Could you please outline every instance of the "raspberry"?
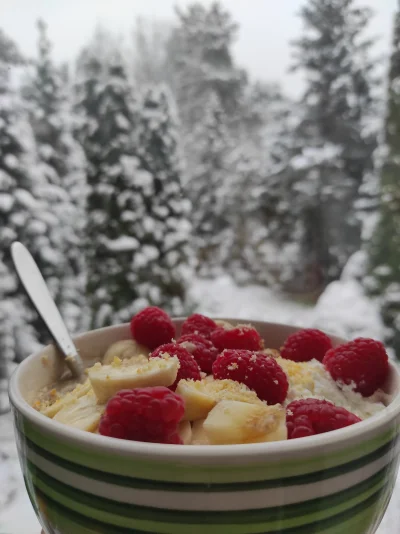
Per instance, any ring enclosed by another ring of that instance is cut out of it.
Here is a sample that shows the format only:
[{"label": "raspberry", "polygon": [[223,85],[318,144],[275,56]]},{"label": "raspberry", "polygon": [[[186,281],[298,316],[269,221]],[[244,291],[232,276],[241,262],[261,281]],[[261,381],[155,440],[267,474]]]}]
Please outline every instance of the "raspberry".
[{"label": "raspberry", "polygon": [[184,402],[182,398],[165,387],[148,387],[129,390],[122,390],[109,400],[99,426],[99,432],[103,435],[122,439],[155,443],[182,444],[178,431],[178,425],[184,414]]},{"label": "raspberry", "polygon": [[182,325],[181,335],[194,334],[198,334],[203,336],[209,338],[211,332],[217,328],[217,324],[211,319],[203,315],[199,314],[193,314],[186,319]]},{"label": "raspberry", "polygon": [[180,365],[175,382],[170,387],[174,392],[178,384],[181,379],[187,379],[200,380],[201,378],[199,366],[192,354],[184,347],[174,343],[168,343],[160,346],[149,355],[149,358],[161,357],[165,353],[178,358]]},{"label": "raspberry", "polygon": [[198,334],[188,334],[179,338],[177,343],[182,346],[193,355],[199,366],[202,371],[208,374],[212,374],[212,365],[219,353],[218,349],[214,346],[210,340]]},{"label": "raspberry", "polygon": [[222,327],[219,327],[212,332],[210,338],[213,344],[221,351],[225,349],[240,349],[252,351],[258,351],[264,348],[263,340],[255,328],[249,326],[241,325],[230,329],[226,329]]},{"label": "raspberry", "polygon": [[389,370],[388,356],[382,343],[369,338],[359,338],[341,345],[328,351],[323,360],[324,365],[335,381],[349,385],[355,383],[355,391],[359,392],[365,397],[371,396],[378,388],[382,386],[388,374]]},{"label": "raspberry", "polygon": [[288,439],[294,439],[328,432],[349,426],[362,420],[344,408],[338,407],[328,401],[311,398],[292,401],[287,407],[287,419]]},{"label": "raspberry", "polygon": [[166,312],[157,307],[147,307],[134,316],[131,320],[130,325],[132,336],[136,341],[152,350],[163,344],[168,343],[175,337],[175,328],[170,318]]},{"label": "raspberry", "polygon": [[245,350],[224,350],[217,358],[213,364],[213,374],[215,379],[230,379],[244,384],[256,392],[257,396],[271,405],[281,403],[285,400],[288,389],[288,380],[286,375],[275,359],[262,353],[258,353]]},{"label": "raspberry", "polygon": [[325,353],[332,347],[332,343],[329,337],[321,331],[316,329],[303,329],[289,336],[285,342],[281,349],[281,357],[298,362],[303,362],[311,360],[314,358],[322,362]]}]

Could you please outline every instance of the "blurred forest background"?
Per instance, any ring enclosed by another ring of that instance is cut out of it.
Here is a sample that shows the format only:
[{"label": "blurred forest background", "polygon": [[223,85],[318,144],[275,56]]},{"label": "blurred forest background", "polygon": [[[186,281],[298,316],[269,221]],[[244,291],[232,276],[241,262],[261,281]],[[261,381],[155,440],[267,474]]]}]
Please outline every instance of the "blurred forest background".
[{"label": "blurred forest background", "polygon": [[[306,0],[300,14],[304,28],[292,43],[292,67],[303,72],[307,84],[301,99],[294,101],[279,86],[252,79],[236,61],[231,49],[241,28],[221,2],[206,6],[199,2],[177,10],[173,24],[138,19],[129,48],[105,28],[99,27],[73,64],[57,64],[52,57],[51,28],[41,19],[37,24],[37,50],[23,58],[17,45],[0,28],[0,379],[5,380],[13,366],[49,337],[21,291],[11,261],[9,247],[14,240],[23,241],[34,255],[72,332],[126,321],[146,304],[161,306],[175,316],[198,310],[199,303],[190,291],[194,280],[214,280],[228,274],[237,286],[266,287],[288,299],[312,306],[322,300],[333,284],[350,279],[378,313],[384,341],[400,359],[400,6],[395,18],[389,71],[385,79],[375,73],[382,59],[373,55],[374,40],[364,35],[373,13],[350,0]],[[345,313],[346,301],[332,300],[336,314]]]}]

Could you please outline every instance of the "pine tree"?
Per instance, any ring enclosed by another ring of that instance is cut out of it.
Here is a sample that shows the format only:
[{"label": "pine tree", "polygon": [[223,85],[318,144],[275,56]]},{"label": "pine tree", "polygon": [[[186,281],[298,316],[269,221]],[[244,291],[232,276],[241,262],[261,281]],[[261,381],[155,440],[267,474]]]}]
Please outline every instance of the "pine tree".
[{"label": "pine tree", "polygon": [[[84,211],[85,188],[81,152],[72,135],[71,111],[68,104],[67,94],[63,87],[61,73],[54,64],[51,55],[51,44],[47,36],[47,29],[44,21],[38,21],[38,54],[35,64],[34,73],[25,88],[25,95],[29,103],[30,120],[34,131],[38,158],[35,194],[42,207],[43,213],[47,213],[46,230],[36,241],[36,249],[31,249],[44,276],[52,291],[54,297],[64,316],[71,331],[76,332],[83,326],[80,322],[84,305],[84,258],[82,241],[83,233],[82,223]],[[35,327],[42,342],[48,340],[48,332],[38,317],[35,321]]]},{"label": "pine tree", "polygon": [[[158,256],[154,262],[153,253],[149,253],[150,264],[140,267],[151,270],[154,294],[159,294],[156,304],[176,315],[183,315],[187,310],[187,288],[192,272],[192,251],[190,245],[191,226],[189,222],[191,211],[190,201],[185,197],[182,186],[183,166],[179,135],[177,113],[169,91],[165,86],[155,86],[146,90],[140,109],[141,119],[140,123],[138,145],[140,149],[138,153],[146,169],[152,176],[154,187],[154,193],[148,207],[147,218],[142,227],[144,233],[140,240]],[[150,298],[152,290],[149,286],[149,300],[154,301],[154,297]]]},{"label": "pine tree", "polygon": [[133,58],[132,65],[132,74],[135,85],[138,89],[142,89],[151,84],[159,84],[166,83],[170,86],[172,72],[171,65],[171,58],[168,53],[170,46],[170,40],[172,29],[171,23],[161,20],[153,19],[147,19],[139,16],[135,22],[132,34],[132,51],[129,58]]},{"label": "pine tree", "polygon": [[[235,262],[238,267],[232,274],[237,280],[264,284],[271,286],[281,281],[293,262],[294,251],[292,244],[292,232],[293,208],[289,200],[291,192],[285,185],[283,171],[290,160],[293,123],[293,106],[283,95],[279,87],[258,83],[248,85],[241,107],[241,119],[237,125],[236,146],[230,157],[230,176],[225,184],[226,192],[222,195],[229,201],[225,209],[229,218],[229,232],[233,240],[231,249],[234,258],[226,258],[226,268],[233,269]],[[288,246],[291,257],[283,253]]]},{"label": "pine tree", "polygon": [[193,224],[194,242],[199,264],[200,274],[205,275],[218,271],[224,258],[229,257],[229,242],[225,241],[223,234],[227,227],[227,223],[224,212],[224,192],[229,174],[229,157],[231,146],[228,130],[226,124],[226,117],[217,94],[211,94],[203,113],[204,117],[195,130],[193,135],[196,165],[190,169],[188,187],[187,189],[194,207],[193,216]]},{"label": "pine tree", "polygon": [[232,16],[217,2],[213,2],[208,8],[199,2],[194,2],[185,10],[177,9],[178,25],[170,40],[170,54],[173,58],[173,67],[175,71],[175,84],[174,88],[185,129],[190,131],[193,124],[202,118],[204,108],[211,94],[215,93],[219,98],[224,112],[230,117],[236,113],[241,96],[242,88],[245,81],[245,73],[234,64],[231,49],[237,33],[237,24],[232,21]]},{"label": "pine tree", "polygon": [[188,243],[189,224],[186,217],[190,206],[182,196],[182,167],[173,107],[165,89],[153,89],[148,91],[141,102],[136,101],[133,90],[127,78],[125,65],[118,51],[103,60],[99,59],[94,51],[89,49],[81,57],[81,78],[77,86],[78,106],[82,119],[78,134],[84,148],[88,162],[87,172],[89,189],[87,210],[88,216],[87,232],[88,288],[93,326],[128,321],[133,313],[147,305],[159,305],[173,313],[182,313],[186,302],[186,287],[190,270]]},{"label": "pine tree", "polygon": [[135,289],[129,287],[128,280],[133,249],[119,250],[122,240],[138,243],[136,239],[124,232],[121,210],[119,204],[118,191],[123,185],[126,177],[123,159],[131,154],[133,143],[131,135],[133,117],[130,102],[130,90],[121,60],[117,55],[112,64],[102,64],[93,50],[89,49],[82,54],[80,71],[82,76],[77,87],[79,112],[83,118],[79,128],[79,135],[88,163],[87,174],[88,186],[86,254],[88,265],[88,297],[92,315],[92,326],[103,326],[113,320],[118,312],[132,302]]},{"label": "pine tree", "polygon": [[303,212],[304,230],[302,255],[310,260],[307,264],[320,271],[323,285],[338,277],[349,256],[361,246],[361,226],[354,214],[354,205],[366,175],[373,167],[372,155],[377,142],[369,122],[374,110],[373,88],[375,83],[373,72],[375,64],[370,52],[373,41],[362,36],[371,16],[369,9],[356,7],[354,0],[308,0],[301,13],[304,25],[304,36],[295,43],[295,68],[300,69],[307,75],[307,87],[303,98],[304,116],[296,132],[298,141],[297,154],[291,170],[297,190],[304,192],[305,206]]},{"label": "pine tree", "polygon": [[32,161],[30,152],[32,138],[29,126],[25,119],[21,103],[17,92],[11,83],[11,77],[14,67],[21,64],[23,60],[15,44],[0,30],[0,275],[1,279],[0,290],[0,379],[6,375],[12,361],[19,361],[37,347],[34,333],[29,324],[29,310],[25,296],[20,290],[10,255],[10,246],[14,240],[24,240],[27,229],[41,224],[36,217],[37,204],[33,194],[34,185],[30,171]]},{"label": "pine tree", "polygon": [[252,142],[247,143],[243,141],[238,147],[230,151],[227,160],[228,173],[224,181],[220,186],[221,210],[223,214],[224,229],[219,237],[220,247],[217,257],[228,273],[239,283],[261,282],[261,277],[256,276],[265,268],[260,251],[260,246],[265,236],[264,229],[260,223],[259,202],[260,186],[262,173],[261,162],[259,155]]},{"label": "pine tree", "polygon": [[399,4],[394,23],[394,29],[391,60],[390,64],[387,111],[385,133],[385,146],[380,185],[380,201],[379,220],[369,247],[370,269],[370,275],[366,281],[367,287],[372,294],[380,296],[382,318],[387,328],[387,335],[386,340],[394,349],[398,358],[400,359],[400,189],[399,184],[400,162],[400,2]]}]

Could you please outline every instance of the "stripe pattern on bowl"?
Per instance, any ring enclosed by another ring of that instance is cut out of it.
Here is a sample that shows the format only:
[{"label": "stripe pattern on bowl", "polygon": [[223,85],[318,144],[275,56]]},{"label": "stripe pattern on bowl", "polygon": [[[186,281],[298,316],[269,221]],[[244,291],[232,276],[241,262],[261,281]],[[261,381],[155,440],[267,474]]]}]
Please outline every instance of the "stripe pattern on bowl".
[{"label": "stripe pattern on bowl", "polygon": [[[331,456],[323,455],[276,464],[267,463],[229,466],[170,462],[158,462],[117,457],[96,451],[86,451],[42,431],[15,412],[17,441],[28,491],[34,506],[39,512],[50,534],[120,534],[139,533],[176,534],[312,534],[316,533],[333,534],[348,532],[355,534],[371,534],[379,523],[389,501],[398,468],[399,435],[392,429]],[[250,497],[253,509],[243,509],[243,502],[249,502]]]}]

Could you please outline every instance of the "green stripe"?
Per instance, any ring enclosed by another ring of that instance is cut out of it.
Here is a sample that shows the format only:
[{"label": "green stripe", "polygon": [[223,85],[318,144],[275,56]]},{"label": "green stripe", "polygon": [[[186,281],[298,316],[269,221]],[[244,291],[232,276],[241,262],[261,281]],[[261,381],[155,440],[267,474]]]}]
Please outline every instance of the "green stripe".
[{"label": "green stripe", "polygon": [[39,512],[37,504],[34,493],[34,487],[31,480],[30,480],[28,476],[24,475],[23,477],[25,485],[26,490],[28,494],[28,496],[36,514],[37,516]]},{"label": "green stripe", "polygon": [[385,445],[396,437],[396,433],[393,428],[371,440],[367,440],[339,453],[287,460],[283,463],[275,462],[253,463],[249,464],[221,465],[192,463],[189,459],[162,461],[139,457],[134,458],[118,456],[98,452],[92,448],[79,447],[64,443],[47,433],[41,433],[33,424],[18,416],[17,423],[19,430],[29,438],[32,442],[57,456],[69,461],[97,470],[101,467],[101,471],[126,476],[153,480],[156,472],[157,479],[170,482],[217,483],[245,482],[260,480],[272,480],[277,478],[300,475],[316,471],[322,471],[344,463],[348,463],[368,454]]},{"label": "green stripe", "polygon": [[[194,523],[218,524],[223,525],[229,524],[234,529],[236,525],[262,524],[264,528],[275,524],[277,520],[281,526],[282,507],[269,508],[257,510],[212,512],[167,510],[126,504],[95,496],[68,486],[50,477],[30,464],[34,484],[49,497],[63,505],[87,516],[122,526],[132,526],[132,521],[161,523],[178,524],[185,523],[187,528]],[[322,519],[340,512],[358,504],[382,489],[392,477],[387,477],[391,467],[384,469],[369,479],[349,489],[327,497],[285,506],[285,516],[282,526],[290,526]],[[140,528],[146,527],[142,524]]]},{"label": "green stripe", "polygon": [[350,463],[334,468],[301,476],[284,478],[280,478],[273,480],[244,483],[223,484],[175,483],[168,483],[161,481],[151,481],[139,478],[125,477],[87,468],[60,458],[46,451],[42,448],[36,445],[27,438],[26,443],[31,450],[41,457],[67,470],[92,479],[125,487],[140,489],[155,489],[169,491],[188,491],[197,492],[201,491],[214,492],[226,492],[247,491],[280,487],[285,487],[293,485],[302,485],[316,482],[328,479],[353,470],[358,469],[374,461],[389,452],[396,445],[397,440],[392,441],[371,454]]},{"label": "green stripe", "polygon": [[284,529],[281,521],[278,522],[278,531],[261,525],[235,525],[233,529],[231,525],[214,525],[204,524],[203,519],[196,525],[190,525],[190,531],[187,525],[157,524],[156,530],[152,530],[149,524],[144,530],[140,525],[127,528],[115,525],[111,525],[99,520],[86,517],[76,511],[72,511],[45,495],[38,489],[38,494],[46,503],[48,507],[47,516],[63,534],[120,534],[142,534],[146,533],[161,534],[298,534],[341,534],[350,532],[354,534],[365,534],[365,530],[371,523],[376,515],[380,515],[380,490],[361,503],[345,511],[327,519]]}]

